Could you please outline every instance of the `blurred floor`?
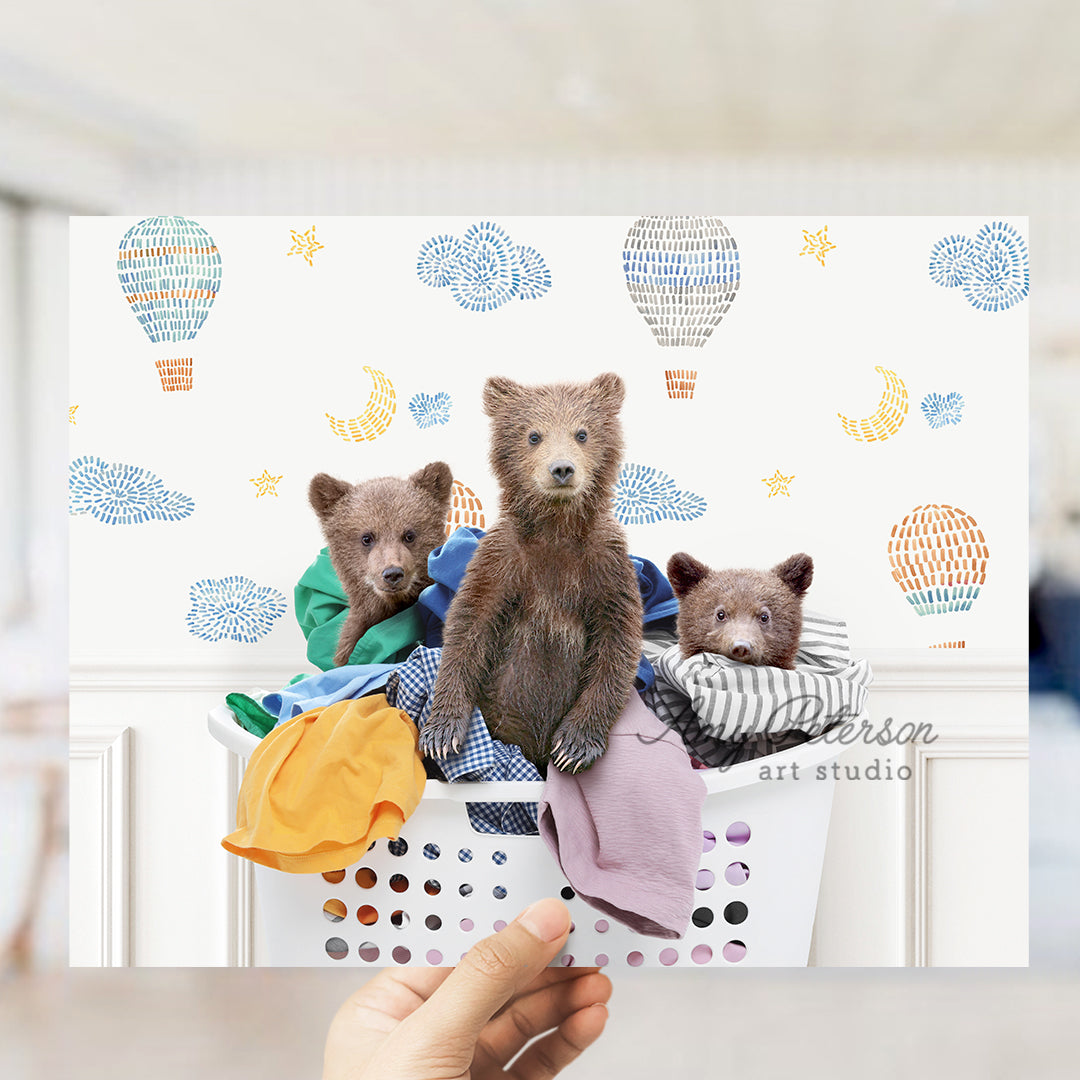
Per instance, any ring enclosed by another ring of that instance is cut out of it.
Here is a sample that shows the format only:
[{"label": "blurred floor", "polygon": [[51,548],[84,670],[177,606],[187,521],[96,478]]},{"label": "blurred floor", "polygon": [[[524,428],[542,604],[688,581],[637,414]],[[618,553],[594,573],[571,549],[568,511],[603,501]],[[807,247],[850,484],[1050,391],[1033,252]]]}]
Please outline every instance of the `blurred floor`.
[{"label": "blurred floor", "polygon": [[[589,1078],[685,1077],[711,1075],[753,1077],[796,1076],[803,1080],[868,1075],[880,1080],[912,1076],[980,1080],[1074,1077],[1080,1045],[1080,979],[1073,976],[1019,972],[855,972],[834,970],[777,973],[645,972],[617,979],[606,1034],[566,1075]],[[83,1080],[170,1080],[207,1075],[219,1080],[261,1080],[318,1075],[326,1027],[338,1005],[356,985],[353,972],[279,971],[142,970],[25,976],[0,984],[0,1074],[8,1080],[51,1080],[76,1076]]]}]

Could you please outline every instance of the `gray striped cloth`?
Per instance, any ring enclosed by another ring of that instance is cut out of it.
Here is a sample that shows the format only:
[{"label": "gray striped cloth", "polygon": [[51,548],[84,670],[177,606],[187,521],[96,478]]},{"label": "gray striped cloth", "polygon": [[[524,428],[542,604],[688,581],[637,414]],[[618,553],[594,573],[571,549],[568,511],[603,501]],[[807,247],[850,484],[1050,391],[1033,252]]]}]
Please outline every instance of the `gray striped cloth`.
[{"label": "gray striped cloth", "polygon": [[845,622],[806,611],[794,670],[750,666],[716,654],[700,654],[684,660],[673,635],[650,634],[642,649],[654,668],[656,683],[643,694],[646,703],[662,721],[680,734],[691,753],[708,766],[724,767],[799,745],[837,724],[860,721],[865,715],[872,672],[866,659],[852,659]]}]

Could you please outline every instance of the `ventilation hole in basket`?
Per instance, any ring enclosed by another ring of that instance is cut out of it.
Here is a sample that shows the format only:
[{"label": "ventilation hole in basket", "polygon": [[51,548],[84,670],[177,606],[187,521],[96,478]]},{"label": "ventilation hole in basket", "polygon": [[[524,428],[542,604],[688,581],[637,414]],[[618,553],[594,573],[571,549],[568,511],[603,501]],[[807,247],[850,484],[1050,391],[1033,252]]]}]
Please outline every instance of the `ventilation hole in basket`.
[{"label": "ventilation hole in basket", "polygon": [[716,835],[710,831],[706,830],[703,833],[702,853],[706,853],[712,850],[716,844]]},{"label": "ventilation hole in basket", "polygon": [[470,862],[473,857],[473,853],[471,849],[463,848],[458,851],[459,860],[464,863]]},{"label": "ventilation hole in basket", "polygon": [[463,897],[467,897],[473,894],[473,886],[468,883],[464,883],[459,886],[459,894]]},{"label": "ventilation hole in basket", "polygon": [[744,862],[733,862],[727,866],[724,873],[725,879],[730,885],[737,886],[743,885],[748,879],[750,875],[749,867]]},{"label": "ventilation hole in basket", "polygon": [[426,957],[427,963],[432,966],[440,966],[443,961],[443,954],[438,950],[432,949],[427,952]]},{"label": "ventilation hole in basket", "polygon": [[439,858],[441,854],[441,849],[436,843],[429,843],[424,846],[423,851],[424,856],[430,860],[434,860]]},{"label": "ventilation hole in basket", "polygon": [[737,940],[732,940],[725,944],[722,951],[724,959],[731,963],[737,963],[743,960],[748,952],[744,942]]},{"label": "ventilation hole in basket", "polygon": [[507,860],[507,854],[499,850],[493,851],[492,858],[493,862],[497,865],[504,865]]},{"label": "ventilation hole in basket", "polygon": [[364,925],[374,925],[378,919],[378,913],[377,909],[370,905],[364,905],[357,909],[357,919]]},{"label": "ventilation hole in basket", "polygon": [[723,915],[726,922],[733,925],[741,924],[747,918],[748,912],[747,904],[738,901],[727,904],[723,911]]},{"label": "ventilation hole in basket", "polygon": [[392,856],[402,856],[406,854],[408,850],[408,844],[406,840],[401,838],[388,841],[388,850]]},{"label": "ventilation hole in basket", "polygon": [[424,888],[426,893],[430,896],[437,896],[441,891],[441,885],[439,881],[435,879],[428,879],[425,883]]},{"label": "ventilation hole in basket", "polygon": [[500,932],[506,928],[507,924],[504,920],[496,920],[493,925],[493,930],[496,932]]},{"label": "ventilation hole in basket", "polygon": [[713,953],[711,947],[705,944],[699,944],[692,949],[691,954],[691,958],[694,963],[699,965],[708,964],[713,959]]},{"label": "ventilation hole in basket", "polygon": [[344,940],[338,937],[332,937],[325,942],[325,949],[330,958],[337,960],[344,959],[348,954],[348,945]]},{"label": "ventilation hole in basket", "polygon": [[355,880],[358,886],[364,889],[370,889],[376,885],[378,878],[374,870],[367,868],[359,868],[355,875]]},{"label": "ventilation hole in basket", "polygon": [[559,960],[559,964],[564,967],[573,967],[575,962],[573,956],[569,954],[564,954]]},{"label": "ventilation hole in basket", "polygon": [[609,930],[610,926],[609,922],[604,919],[598,919],[595,924],[595,930],[599,933],[605,933]]},{"label": "ventilation hole in basket", "polygon": [[367,850],[369,852],[375,848],[377,841],[372,841]]},{"label": "ventilation hole in basket", "polygon": [[700,891],[705,891],[713,887],[716,880],[715,875],[711,870],[705,869],[698,869],[696,880],[696,888]]},{"label": "ventilation hole in basket", "polygon": [[569,934],[573,934],[576,929],[576,925],[572,920],[570,926]]},{"label": "ventilation hole in basket", "polygon": [[330,922],[340,922],[347,916],[347,908],[343,901],[336,899],[329,899],[324,903],[323,908],[324,915]]},{"label": "ventilation hole in basket", "polygon": [[607,954],[599,953],[594,959],[595,966],[602,968],[606,966],[610,963],[610,959]]},{"label": "ventilation hole in basket", "polygon": [[710,926],[714,920],[714,913],[709,907],[699,907],[692,913],[692,922],[696,927],[703,928]]},{"label": "ventilation hole in basket", "polygon": [[438,915],[430,914],[425,919],[425,926],[430,930],[434,931],[439,930],[442,926],[442,920]]},{"label": "ventilation hole in basket", "polygon": [[660,953],[658,958],[663,966],[672,966],[678,962],[678,952],[673,948],[665,948]]},{"label": "ventilation hole in basket", "polygon": [[507,894],[507,889],[500,885],[493,887],[492,894],[494,898],[500,900],[506,898]]},{"label": "ventilation hole in basket", "polygon": [[628,966],[635,967],[641,966],[644,962],[644,957],[642,953],[638,951],[632,951],[627,956],[626,963],[627,961]]},{"label": "ventilation hole in basket", "polygon": [[568,886],[561,889],[561,897],[565,900],[571,900],[575,898],[575,894],[572,888]]},{"label": "ventilation hole in basket", "polygon": [[372,963],[378,960],[380,953],[378,946],[373,942],[368,941],[360,944],[357,950],[360,959],[366,962]]},{"label": "ventilation hole in basket", "polygon": [[411,951],[407,948],[403,946],[397,946],[392,951],[392,958],[396,963],[404,965],[409,963],[411,959]]},{"label": "ventilation hole in basket", "polygon": [[346,875],[346,871],[344,869],[323,873],[322,875],[325,880],[331,883],[336,884],[342,882]]},{"label": "ventilation hole in basket", "polygon": [[473,919],[465,918],[460,921],[459,926],[462,931],[467,932],[471,932],[474,928]]},{"label": "ventilation hole in basket", "polygon": [[408,927],[411,921],[409,915],[403,910],[400,909],[393,912],[390,917],[391,924],[398,929],[404,929]]},{"label": "ventilation hole in basket", "polygon": [[729,825],[725,833],[725,839],[734,846],[740,846],[744,845],[749,841],[751,834],[750,826],[746,823],[741,821],[737,821]]},{"label": "ventilation hole in basket", "polygon": [[401,893],[407,890],[409,886],[408,878],[404,875],[400,874],[395,874],[391,876],[389,883],[391,890],[397,893]]}]

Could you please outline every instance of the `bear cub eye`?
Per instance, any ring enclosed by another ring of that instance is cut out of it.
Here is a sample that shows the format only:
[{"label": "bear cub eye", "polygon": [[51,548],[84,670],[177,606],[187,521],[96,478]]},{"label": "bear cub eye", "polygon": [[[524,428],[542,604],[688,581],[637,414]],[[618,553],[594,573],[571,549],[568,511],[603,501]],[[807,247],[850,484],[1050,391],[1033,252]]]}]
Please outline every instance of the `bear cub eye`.
[{"label": "bear cub eye", "polygon": [[406,544],[412,544],[416,539],[416,534],[414,530],[410,529],[404,533],[403,539]]},{"label": "bear cub eye", "polygon": [[530,444],[535,446],[541,442],[541,436],[538,432],[534,431],[528,435],[528,441]]},{"label": "bear cub eye", "polygon": [[763,609],[760,614],[759,618],[761,623],[766,625],[770,620],[770,613],[767,609]]},{"label": "bear cub eye", "polygon": [[575,436],[576,440],[580,443],[585,443],[587,440],[587,432],[583,429],[577,431]]},{"label": "bear cub eye", "polygon": [[723,622],[726,617],[725,613],[723,609],[719,609],[716,613],[716,618],[718,622]]},{"label": "bear cub eye", "polygon": [[361,536],[361,543],[366,547],[370,547],[374,541],[374,535],[370,533],[366,533]]}]

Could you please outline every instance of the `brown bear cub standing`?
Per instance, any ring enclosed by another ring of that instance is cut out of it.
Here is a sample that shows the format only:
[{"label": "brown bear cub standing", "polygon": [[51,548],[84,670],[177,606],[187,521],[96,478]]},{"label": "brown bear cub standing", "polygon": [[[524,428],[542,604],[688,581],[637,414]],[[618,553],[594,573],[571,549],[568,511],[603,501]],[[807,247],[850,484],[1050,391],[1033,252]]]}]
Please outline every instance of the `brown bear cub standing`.
[{"label": "brown bear cub standing", "polygon": [[491,464],[502,491],[500,519],[481,540],[447,614],[440,668],[433,691],[432,712],[421,733],[421,750],[440,758],[463,747],[472,710],[479,706],[495,739],[520,746],[525,756],[542,768],[549,759],[561,770],[574,773],[588,769],[607,749],[608,733],[630,697],[641,648],[642,612],[640,593],[622,529],[613,515],[612,497],[623,452],[618,416],[625,390],[619,375],[608,373],[588,383],[525,387],[505,378],[489,378],[483,394],[484,411],[492,420]]},{"label": "brown bear cub standing", "polygon": [[677,553],[670,558],[666,572],[679,603],[677,628],[681,653],[686,658],[702,653],[720,654],[743,663],[793,669],[802,629],[802,600],[813,579],[813,562],[809,555],[797,553],[768,571],[745,569],[715,571],[685,553]]},{"label": "brown bear cub standing", "polygon": [[349,600],[349,611],[340,634],[333,662],[338,666],[346,665],[358,641],[369,628],[414,602],[431,580],[427,574],[428,554],[445,541],[446,518],[450,508],[452,475],[448,464],[433,461],[407,479],[391,477],[376,478],[354,485],[320,472],[309,484],[309,500],[318,517],[328,545],[331,562]]}]

